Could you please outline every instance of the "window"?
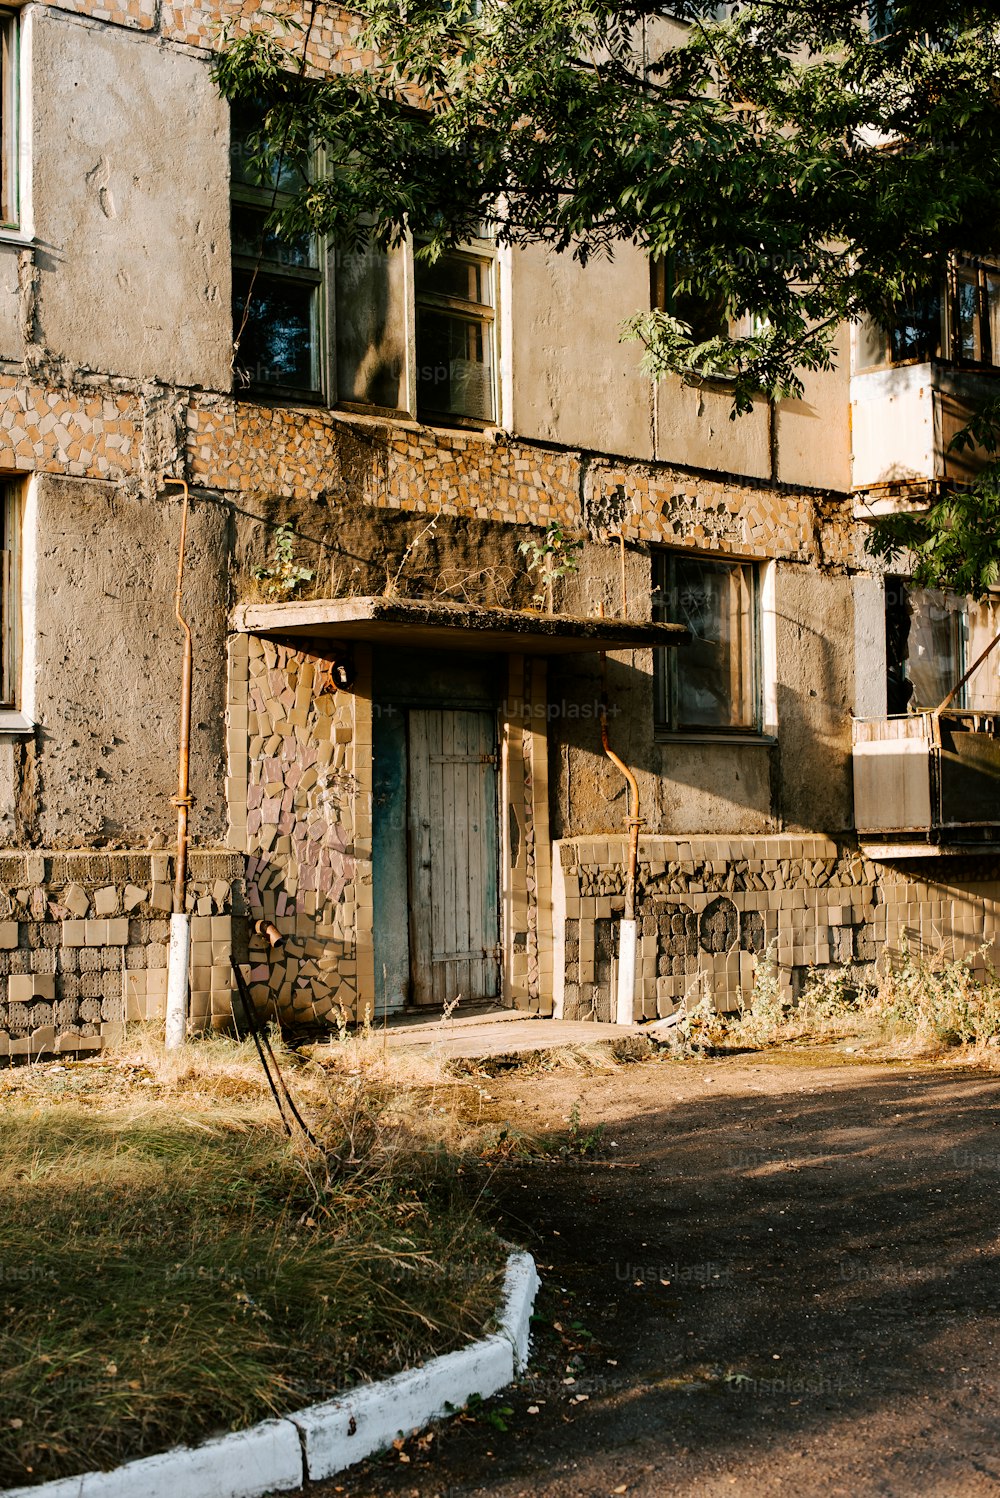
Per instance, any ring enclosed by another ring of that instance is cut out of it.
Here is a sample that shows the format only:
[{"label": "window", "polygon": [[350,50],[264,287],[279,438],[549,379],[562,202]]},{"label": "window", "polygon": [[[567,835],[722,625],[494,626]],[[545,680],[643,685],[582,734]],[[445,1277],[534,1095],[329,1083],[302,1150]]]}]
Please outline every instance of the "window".
[{"label": "window", "polygon": [[883,328],[869,321],[861,325],[858,343],[858,368],[863,369],[944,359],[957,364],[984,367],[1000,367],[1000,262],[955,254],[950,260],[945,277],[906,298],[889,327]]},{"label": "window", "polygon": [[0,707],[15,707],[17,702],[19,679],[20,591],[20,485],[15,480],[0,480]]},{"label": "window", "polygon": [[231,211],[233,266],[234,375],[237,389],[313,399],[321,390],[320,297],[322,278],[319,247],[315,235],[304,233],[280,238],[266,226],[269,216],[303,186],[308,176],[308,162],[303,154],[282,155],[262,176],[252,163],[252,143],[264,120],[261,108],[232,107],[231,160]]},{"label": "window", "polygon": [[760,662],[760,610],[758,570],[752,563],[712,560],[694,555],[669,552],[659,554],[654,563],[655,617],[661,621],[683,624],[691,633],[691,644],[656,653],[656,727],[666,731],[701,731],[759,732],[761,719]]},{"label": "window", "polygon": [[19,91],[18,86],[18,22],[16,14],[9,11],[0,10],[0,220],[5,228],[16,227],[19,221],[18,144]]},{"label": "window", "polygon": [[356,252],[339,248],[334,251],[333,286],[333,317],[335,325],[335,354],[333,363],[336,402],[356,408],[406,413],[408,403],[407,334],[408,316],[407,307],[408,279],[405,246],[386,253],[372,244]]},{"label": "window", "polygon": [[[888,576],[885,585],[887,712],[890,716],[937,708],[960,682],[970,666],[977,661],[1000,630],[1000,600],[990,599],[980,603],[946,592],[915,587],[907,577]],[[995,711],[1000,704],[1000,658],[992,651],[952,699],[951,708]]]},{"label": "window", "polygon": [[677,288],[682,269],[674,256],[658,257],[650,258],[650,309],[670,314],[690,327],[692,339],[696,344],[706,342],[715,337],[725,337],[729,330],[725,300],[721,293],[709,298]]},{"label": "window", "polygon": [[357,410],[375,410],[453,424],[489,424],[498,418],[496,334],[497,260],[495,245],[484,237],[442,256],[432,264],[415,258],[410,243],[387,251],[375,246],[329,250],[312,232],[280,237],[267,227],[269,218],[294,198],[309,181],[311,164],[306,152],[277,153],[275,162],[263,168],[253,160],[265,117],[264,108],[233,105],[231,115],[231,225],[233,272],[234,385],[238,393],[314,402],[324,398]]},{"label": "window", "polygon": [[493,249],[484,245],[484,253],[462,250],[444,254],[433,263],[417,258],[414,268],[416,312],[416,381],[419,416],[457,418],[487,423],[496,420],[495,295],[496,267]]},{"label": "window", "polygon": [[953,261],[953,341],[952,358],[961,363],[1000,365],[1000,266],[959,255]]}]

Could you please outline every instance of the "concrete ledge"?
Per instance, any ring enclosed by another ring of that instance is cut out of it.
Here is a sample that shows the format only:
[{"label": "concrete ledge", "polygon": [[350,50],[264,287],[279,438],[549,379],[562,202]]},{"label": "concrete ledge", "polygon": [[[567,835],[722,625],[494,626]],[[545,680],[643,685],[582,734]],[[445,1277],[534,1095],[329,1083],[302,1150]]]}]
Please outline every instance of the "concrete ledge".
[{"label": "concrete ledge", "polygon": [[497,1334],[378,1384],[363,1386],[333,1400],[290,1416],[303,1437],[307,1472],[311,1481],[323,1480],[389,1446],[396,1438],[464,1405],[472,1394],[488,1397],[512,1381],[514,1374],[513,1348],[507,1337]]},{"label": "concrete ledge", "polygon": [[532,1256],[527,1253],[515,1253],[508,1260],[504,1288],[504,1310],[500,1319],[500,1332],[510,1340],[513,1350],[515,1373],[521,1373],[527,1365],[530,1339],[530,1319],[540,1282]]},{"label": "concrete ledge", "polygon": [[330,1476],[390,1445],[394,1440],[467,1403],[472,1394],[487,1398],[511,1382],[527,1361],[531,1314],[539,1283],[532,1255],[518,1252],[508,1258],[498,1332],[454,1352],[375,1384],[363,1385],[329,1401],[193,1447],[182,1447],[128,1463],[111,1472],[96,1472],[2,1492],[0,1498],[138,1498],[262,1498],[265,1493],[290,1491]]},{"label": "concrete ledge", "polygon": [[302,1486],[304,1478],[302,1452],[296,1428],[287,1420],[270,1420],[251,1428],[192,1447],[182,1447],[130,1462],[110,1472],[94,1472],[37,1486],[8,1490],[2,1498],[139,1498],[223,1498],[260,1498],[269,1492],[287,1492]]}]

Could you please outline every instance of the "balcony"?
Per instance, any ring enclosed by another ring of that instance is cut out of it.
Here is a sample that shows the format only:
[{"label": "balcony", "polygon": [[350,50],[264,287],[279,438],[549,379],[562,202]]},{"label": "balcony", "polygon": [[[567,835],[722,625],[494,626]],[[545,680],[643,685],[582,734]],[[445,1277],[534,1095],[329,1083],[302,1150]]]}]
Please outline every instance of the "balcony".
[{"label": "balcony", "polygon": [[853,760],[856,828],[869,857],[902,858],[1000,847],[1000,711],[946,710],[879,719],[853,720]]},{"label": "balcony", "polygon": [[939,484],[965,481],[987,460],[984,453],[972,451],[956,453],[949,451],[952,438],[967,422],[974,407],[1000,391],[996,372],[967,369],[937,361],[869,370],[851,377],[853,469],[852,480],[855,497],[855,519],[868,519],[922,502]]}]

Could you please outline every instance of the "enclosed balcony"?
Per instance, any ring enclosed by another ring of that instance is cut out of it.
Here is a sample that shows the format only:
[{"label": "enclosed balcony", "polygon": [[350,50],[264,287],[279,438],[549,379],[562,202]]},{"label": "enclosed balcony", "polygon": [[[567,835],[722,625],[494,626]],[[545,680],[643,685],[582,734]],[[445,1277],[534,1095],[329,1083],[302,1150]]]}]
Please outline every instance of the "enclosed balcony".
[{"label": "enclosed balcony", "polygon": [[1000,391],[998,375],[972,371],[930,361],[856,373],[851,382],[853,463],[852,473],[856,519],[872,518],[924,499],[941,486],[968,480],[985,460],[985,454],[976,451],[956,452],[949,449],[953,438],[967,423],[975,408]]},{"label": "enclosed balcony", "polygon": [[1000,846],[1000,711],[945,710],[853,721],[853,759],[856,829],[870,856],[904,857]]},{"label": "enclosed balcony", "polygon": [[899,306],[888,328],[864,320],[852,330],[852,409],[853,483],[856,518],[865,519],[920,504],[942,487],[967,481],[987,458],[982,451],[955,451],[950,444],[977,407],[1000,390],[1000,260],[954,253],[935,279]]}]

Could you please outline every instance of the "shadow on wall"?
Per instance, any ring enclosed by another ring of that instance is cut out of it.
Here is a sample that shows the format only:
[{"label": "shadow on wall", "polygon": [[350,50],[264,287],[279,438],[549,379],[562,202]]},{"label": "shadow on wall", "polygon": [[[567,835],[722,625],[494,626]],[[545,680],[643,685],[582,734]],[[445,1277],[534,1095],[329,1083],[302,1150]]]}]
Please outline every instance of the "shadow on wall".
[{"label": "shadow on wall", "polygon": [[[851,661],[837,641],[798,619],[780,616],[777,698],[778,735],[776,744],[743,741],[737,736],[701,742],[656,735],[654,680],[651,667],[608,658],[606,669],[609,735],[613,747],[639,776],[643,812],[649,832],[669,826],[677,786],[704,799],[714,827],[725,827],[728,814],[735,829],[741,816],[755,816],[762,831],[775,830],[774,819],[788,829],[839,831],[853,827],[853,794],[851,770]],[[561,794],[570,798],[569,818],[553,805],[554,836],[567,836],[604,827],[617,828],[624,814],[625,783],[606,761],[601,745],[599,712],[602,690],[601,672],[595,656],[593,663],[553,662],[550,674],[548,713],[550,741],[561,750]]]}]

